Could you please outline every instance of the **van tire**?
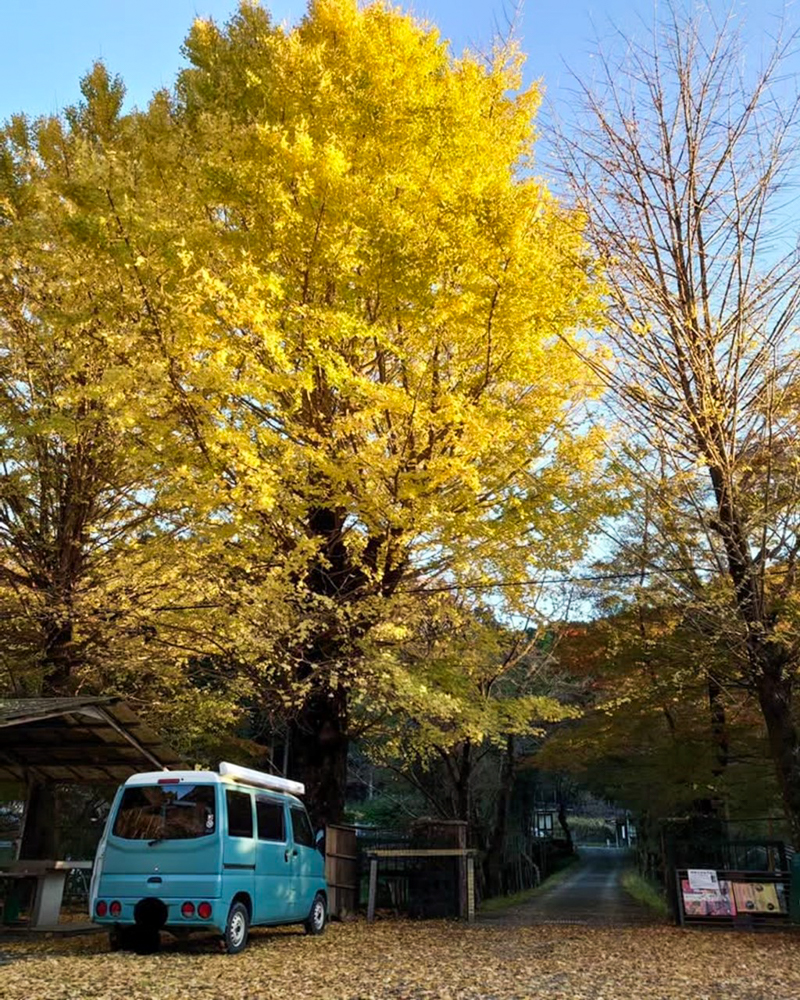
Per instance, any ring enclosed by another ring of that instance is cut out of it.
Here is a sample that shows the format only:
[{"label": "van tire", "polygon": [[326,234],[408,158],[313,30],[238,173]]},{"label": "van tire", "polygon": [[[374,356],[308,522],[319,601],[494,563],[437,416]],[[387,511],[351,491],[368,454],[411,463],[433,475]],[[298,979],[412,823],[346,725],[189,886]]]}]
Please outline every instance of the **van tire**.
[{"label": "van tire", "polygon": [[230,908],[223,937],[223,948],[229,954],[235,954],[242,951],[247,945],[249,930],[249,914],[246,906],[240,902],[234,902]]},{"label": "van tire", "polygon": [[323,934],[326,928],[327,920],[327,906],[325,896],[321,893],[317,893],[312,904],[311,910],[303,924],[306,935],[319,935]]},{"label": "van tire", "polygon": [[133,948],[137,955],[150,955],[158,952],[160,948],[160,935],[159,930],[145,927],[135,928],[133,936]]}]

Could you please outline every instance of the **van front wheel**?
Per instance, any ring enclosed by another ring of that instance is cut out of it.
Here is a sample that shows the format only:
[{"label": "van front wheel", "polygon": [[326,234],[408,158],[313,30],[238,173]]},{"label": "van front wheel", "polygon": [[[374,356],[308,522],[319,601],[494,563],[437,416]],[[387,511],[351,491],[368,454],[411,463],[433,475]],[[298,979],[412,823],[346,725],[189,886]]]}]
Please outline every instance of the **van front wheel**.
[{"label": "van front wheel", "polygon": [[244,904],[240,902],[234,902],[230,909],[223,938],[224,949],[229,954],[235,954],[243,950],[247,943],[249,930],[249,914]]},{"label": "van front wheel", "polygon": [[322,893],[317,893],[308,916],[304,922],[304,927],[306,934],[313,935],[319,935],[324,933],[327,920],[327,908],[325,898]]}]

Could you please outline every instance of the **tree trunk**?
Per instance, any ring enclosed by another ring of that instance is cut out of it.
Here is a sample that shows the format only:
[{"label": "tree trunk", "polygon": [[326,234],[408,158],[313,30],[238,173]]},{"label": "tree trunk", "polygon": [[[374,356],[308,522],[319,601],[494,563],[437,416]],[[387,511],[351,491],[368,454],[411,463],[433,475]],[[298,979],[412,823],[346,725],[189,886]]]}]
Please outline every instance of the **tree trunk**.
[{"label": "tree trunk", "polygon": [[725,706],[722,697],[722,688],[717,679],[709,673],[707,679],[707,688],[711,726],[712,739],[715,749],[715,762],[711,772],[718,778],[724,774],[727,768],[729,755],[729,744]]},{"label": "tree trunk", "polygon": [[[349,690],[341,684],[332,688],[326,681],[328,665],[337,661],[350,662],[359,655],[352,647],[353,640],[366,631],[368,622],[363,621],[318,639],[299,673],[298,680],[305,681],[318,675],[299,714],[289,725],[289,777],[303,782],[306,788],[305,803],[315,826],[342,822],[345,810],[347,775],[348,738],[347,734]],[[345,509],[322,507],[308,509],[308,534],[319,543],[319,554],[311,562],[304,583],[310,593],[324,597],[340,607],[355,601],[368,582],[363,568],[352,558],[344,539]],[[368,548],[378,550],[378,540],[371,539]],[[323,478],[319,484],[324,491],[326,482]],[[314,409],[309,397],[305,404]]]},{"label": "tree trunk", "polygon": [[48,614],[44,622],[45,641],[43,653],[43,665],[44,671],[42,693],[46,696],[68,696],[73,693],[73,676],[77,666],[73,638],[73,625],[71,621]]},{"label": "tree trunk", "polygon": [[[24,822],[24,826],[19,855],[20,859],[58,859],[58,831],[57,790],[54,783],[32,780],[29,783]],[[42,694],[46,697],[62,697],[70,694],[70,681],[74,665],[72,653],[72,623],[58,624],[51,618],[46,624],[46,643],[44,653],[44,675],[42,683]]]},{"label": "tree trunk", "polygon": [[[725,704],[722,697],[723,689],[716,677],[712,673],[707,673],[707,689],[711,729],[711,734],[715,758],[712,767],[712,774],[716,782],[720,781],[726,773],[729,760],[729,740]],[[720,794],[720,790],[717,786],[712,792],[710,800],[711,811],[722,819],[726,813],[724,800]]]},{"label": "tree trunk", "polygon": [[290,755],[289,778],[304,782],[306,790],[304,799],[312,820],[316,827],[342,822],[345,808],[347,769],[348,739],[346,734],[347,714],[347,693],[340,688],[335,690],[318,689],[311,692],[297,719],[290,725]]},{"label": "tree trunk", "polygon": [[458,776],[455,792],[456,819],[470,823],[470,804],[472,761],[472,742],[468,739],[463,742],[459,756],[458,769]]},{"label": "tree trunk", "polygon": [[558,803],[558,820],[566,839],[569,853],[574,853],[574,847],[572,835],[567,819],[565,805],[561,796]]},{"label": "tree trunk", "polygon": [[505,843],[507,835],[511,799],[516,771],[515,767],[514,736],[508,736],[502,762],[500,781],[493,828],[488,846],[485,863],[485,874],[488,893],[489,897],[502,895],[507,887],[503,884],[503,864]]},{"label": "tree trunk", "polygon": [[792,711],[794,667],[788,652],[774,636],[774,624],[766,612],[767,600],[762,583],[750,557],[745,533],[738,519],[739,506],[720,469],[709,468],[719,509],[720,532],[725,548],[738,611],[748,631],[747,651],[751,672],[751,682],[756,691],[767,730],[770,748],[787,821],[794,846],[800,846],[800,742]]},{"label": "tree trunk", "polygon": [[794,847],[800,846],[800,747],[797,728],[792,715],[792,680],[785,676],[782,670],[775,668],[761,671],[757,681],[758,698],[766,726],[779,787]]}]

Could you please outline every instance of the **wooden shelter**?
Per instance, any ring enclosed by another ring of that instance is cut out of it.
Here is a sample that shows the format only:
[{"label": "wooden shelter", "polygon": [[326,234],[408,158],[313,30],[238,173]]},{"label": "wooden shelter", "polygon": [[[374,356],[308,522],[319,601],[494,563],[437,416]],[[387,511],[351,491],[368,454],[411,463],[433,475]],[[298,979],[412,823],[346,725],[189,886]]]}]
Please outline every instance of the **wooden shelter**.
[{"label": "wooden shelter", "polygon": [[6,884],[34,878],[36,885],[29,926],[33,930],[57,930],[66,877],[72,870],[92,870],[91,860],[60,860],[54,856],[54,784],[96,784],[119,785],[134,773],[182,767],[181,758],[119,698],[81,697],[49,698],[0,699],[0,782],[23,783],[27,788],[27,802],[17,860],[0,872],[0,877]]},{"label": "wooden shelter", "polygon": [[0,699],[0,781],[31,783],[95,783],[120,784],[134,773],[150,770],[173,769],[182,765],[180,757],[119,698],[73,697],[55,698]]}]

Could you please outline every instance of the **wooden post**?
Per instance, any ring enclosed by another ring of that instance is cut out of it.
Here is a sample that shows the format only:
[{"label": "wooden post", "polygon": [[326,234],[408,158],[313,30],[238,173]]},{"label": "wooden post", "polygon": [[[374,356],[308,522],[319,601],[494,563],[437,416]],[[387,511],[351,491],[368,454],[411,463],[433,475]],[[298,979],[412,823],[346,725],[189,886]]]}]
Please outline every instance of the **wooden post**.
[{"label": "wooden post", "polygon": [[475,892],[474,869],[474,857],[471,854],[467,856],[467,916],[468,922],[474,922],[475,918]]},{"label": "wooden post", "polygon": [[18,860],[58,858],[56,800],[56,789],[55,784],[30,778],[28,783],[26,803],[21,826],[18,849],[16,853]]},{"label": "wooden post", "polygon": [[679,870],[675,868],[676,901],[678,920],[680,926],[683,927],[685,924],[685,918],[681,879],[681,874]]},{"label": "wooden post", "polygon": [[[468,909],[469,905],[468,898],[468,875],[465,854],[458,858],[458,872],[459,918],[464,919],[468,917]],[[464,821],[455,828],[457,848],[465,852],[467,848],[467,825]]]},{"label": "wooden post", "polygon": [[326,829],[326,879],[329,889],[329,913],[334,918],[342,919],[356,911],[359,900],[358,853],[356,828],[347,826],[329,825]]},{"label": "wooden post", "polygon": [[370,862],[369,887],[367,919],[369,923],[374,922],[375,916],[377,888],[378,862],[378,857],[371,857]]}]

